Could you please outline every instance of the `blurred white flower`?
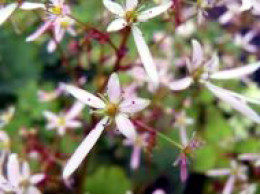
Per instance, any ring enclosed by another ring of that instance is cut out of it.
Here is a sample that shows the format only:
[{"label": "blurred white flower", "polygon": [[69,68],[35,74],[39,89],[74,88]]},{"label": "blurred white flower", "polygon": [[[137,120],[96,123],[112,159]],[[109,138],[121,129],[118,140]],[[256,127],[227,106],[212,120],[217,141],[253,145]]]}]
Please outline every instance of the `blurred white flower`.
[{"label": "blurred white flower", "polygon": [[249,52],[253,52],[251,53],[257,52],[257,46],[250,43],[257,34],[258,33],[252,30],[248,32],[244,35],[238,34],[240,33],[235,34],[234,42],[235,44],[236,45]]},{"label": "blurred white flower", "polygon": [[0,113],[0,128],[2,128],[8,124],[9,124],[9,123],[13,118],[15,111],[15,107],[11,106],[8,108],[6,108],[8,109]]}]

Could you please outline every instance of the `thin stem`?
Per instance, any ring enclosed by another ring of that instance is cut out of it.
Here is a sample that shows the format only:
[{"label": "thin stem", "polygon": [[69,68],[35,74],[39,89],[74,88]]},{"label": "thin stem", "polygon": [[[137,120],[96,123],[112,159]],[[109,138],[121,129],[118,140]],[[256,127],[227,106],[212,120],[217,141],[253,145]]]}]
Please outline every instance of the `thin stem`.
[{"label": "thin stem", "polygon": [[163,139],[167,141],[181,150],[183,149],[182,145],[181,145],[168,137],[160,132],[157,132],[157,135]]}]

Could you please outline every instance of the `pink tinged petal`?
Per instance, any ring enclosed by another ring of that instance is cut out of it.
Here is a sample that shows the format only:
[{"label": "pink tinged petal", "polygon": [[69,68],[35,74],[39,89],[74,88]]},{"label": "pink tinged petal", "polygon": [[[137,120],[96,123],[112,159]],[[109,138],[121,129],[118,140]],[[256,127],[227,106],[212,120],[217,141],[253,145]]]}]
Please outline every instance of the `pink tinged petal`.
[{"label": "pink tinged petal", "polygon": [[171,82],[169,85],[169,87],[170,89],[175,91],[184,90],[191,86],[191,85],[193,81],[194,80],[190,77],[188,77],[175,81]]},{"label": "pink tinged petal", "polygon": [[188,177],[187,164],[187,159],[185,155],[183,154],[181,154],[180,161],[180,173],[181,181],[184,182],[186,181]]},{"label": "pink tinged petal", "polygon": [[19,185],[20,179],[20,174],[19,163],[18,159],[17,154],[11,154],[8,159],[7,168],[7,176],[10,183],[15,187],[17,187]]},{"label": "pink tinged petal", "polygon": [[222,24],[226,24],[227,23],[231,20],[233,19],[231,18],[233,18],[235,14],[234,13],[230,11],[226,11],[226,13],[225,13],[219,18],[219,22]]},{"label": "pink tinged petal", "polygon": [[54,113],[48,111],[44,111],[43,116],[44,114],[44,117],[51,121],[55,121],[58,120],[57,114],[56,116]]},{"label": "pink tinged petal", "polygon": [[235,176],[231,175],[228,179],[223,190],[223,194],[231,194],[234,188],[235,180]]},{"label": "pink tinged petal", "polygon": [[107,86],[107,92],[110,102],[115,103],[117,104],[120,100],[121,96],[121,91],[120,82],[117,74],[115,73],[114,73],[110,76]]},{"label": "pink tinged petal", "polygon": [[153,8],[147,10],[142,12],[137,16],[137,20],[140,22],[143,22],[155,17],[163,13],[164,12],[166,12],[172,5],[172,1],[170,1],[168,2]]},{"label": "pink tinged petal", "polygon": [[137,135],[135,128],[133,124],[126,115],[122,114],[118,114],[115,118],[115,121],[118,129],[126,138],[134,140],[136,139]]},{"label": "pink tinged petal", "polygon": [[47,51],[50,53],[52,53],[56,50],[57,46],[56,42],[54,40],[50,40],[47,46]]},{"label": "pink tinged petal", "polygon": [[257,123],[260,123],[260,119],[259,115],[246,104],[246,102],[240,99],[233,95],[234,93],[232,92],[227,94],[228,90],[223,90],[223,89],[209,83],[206,83],[206,87],[215,95],[220,99],[223,101],[225,101],[227,103],[236,110],[242,114],[246,116]]},{"label": "pink tinged petal", "polygon": [[34,174],[36,175],[32,175],[30,178],[30,183],[33,184],[37,184],[44,180],[45,178],[45,174]]},{"label": "pink tinged petal", "polygon": [[119,106],[121,112],[126,113],[135,113],[140,111],[146,108],[150,103],[150,101],[142,98],[134,97],[133,98],[125,99]]},{"label": "pink tinged petal", "polygon": [[253,5],[251,0],[242,0],[242,4],[239,10],[239,11],[244,12],[242,11],[246,11],[252,8]]},{"label": "pink tinged petal", "polygon": [[18,8],[20,8],[24,10],[28,10],[41,9],[45,9],[45,5],[41,3],[35,3],[29,2],[26,2],[22,3],[22,5]]},{"label": "pink tinged petal", "polygon": [[115,20],[111,22],[107,28],[107,32],[112,32],[121,30],[127,26],[127,23],[125,19],[121,18],[117,19],[115,19]]},{"label": "pink tinged petal", "polygon": [[251,64],[242,67],[236,68],[229,70],[219,71],[211,75],[210,78],[215,79],[225,80],[226,79],[232,79],[244,77],[250,74],[251,74],[256,71],[260,68],[260,62],[255,63]]},{"label": "pink tinged petal", "polygon": [[39,29],[28,37],[26,39],[27,42],[33,41],[40,37],[42,34],[46,32],[51,25],[52,24],[52,20],[45,22]]},{"label": "pink tinged petal", "polygon": [[209,176],[224,176],[229,175],[231,171],[229,170],[231,169],[217,169],[208,171],[207,172],[206,174]]},{"label": "pink tinged petal", "polygon": [[136,8],[138,4],[138,0],[126,0],[126,10],[134,10]]},{"label": "pink tinged petal", "polygon": [[131,169],[135,170],[139,167],[140,163],[141,155],[141,149],[140,147],[136,147],[136,145],[133,149],[131,156],[131,158],[130,165]]},{"label": "pink tinged petal", "polygon": [[102,119],[96,126],[87,136],[82,142],[75,152],[69,160],[66,165],[63,172],[63,177],[64,179],[68,179],[70,176],[78,167],[93,147],[101,135],[102,131],[103,133],[104,128],[108,121],[108,117],[106,117]]},{"label": "pink tinged petal", "polygon": [[77,101],[75,104],[74,102],[74,104],[67,113],[66,115],[66,119],[70,120],[75,118],[81,113],[85,106],[82,102]]},{"label": "pink tinged petal", "polygon": [[65,87],[67,92],[68,92],[72,95],[77,99],[83,103],[88,105],[89,106],[94,108],[101,109],[105,108],[106,105],[105,104],[101,99],[86,91],[79,88],[75,87],[71,85],[66,85]]},{"label": "pink tinged petal", "polygon": [[139,28],[135,26],[132,27],[132,31],[134,38],[135,44],[137,48],[139,55],[144,66],[146,72],[148,76],[155,86],[158,86],[159,82],[159,79],[155,64],[153,60],[152,56],[148,47],[143,37],[143,35]]},{"label": "pink tinged petal", "polygon": [[17,3],[14,3],[10,4],[2,8],[0,8],[0,25],[1,25],[10,17],[17,7],[18,5]]},{"label": "pink tinged petal", "polygon": [[120,4],[119,4],[110,0],[103,0],[103,3],[106,8],[111,12],[114,14],[115,14],[122,17],[122,15],[123,17],[125,12],[123,8]]},{"label": "pink tinged petal", "polygon": [[191,61],[192,65],[191,63],[192,68],[191,66],[192,70],[190,71],[194,71],[195,70],[202,64],[203,60],[203,55],[204,55],[202,47],[200,43],[196,40],[192,40],[192,52],[193,50],[192,57],[192,63]]}]

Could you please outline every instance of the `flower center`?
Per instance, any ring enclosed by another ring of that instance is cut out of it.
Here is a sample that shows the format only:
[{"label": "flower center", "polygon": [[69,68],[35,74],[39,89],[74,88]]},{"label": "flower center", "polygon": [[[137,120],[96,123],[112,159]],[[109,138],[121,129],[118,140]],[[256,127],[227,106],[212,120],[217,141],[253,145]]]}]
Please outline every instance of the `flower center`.
[{"label": "flower center", "polygon": [[125,18],[127,22],[131,24],[137,22],[137,17],[138,15],[136,11],[134,10],[130,10],[132,11],[127,11],[125,15]]},{"label": "flower center", "polygon": [[61,126],[65,126],[66,124],[66,119],[64,117],[60,117],[58,120],[58,125]]},{"label": "flower center", "polygon": [[111,103],[107,104],[107,105],[105,109],[106,114],[112,117],[114,117],[118,111],[118,105]]},{"label": "flower center", "polygon": [[52,14],[57,15],[61,15],[62,13],[62,7],[58,6],[54,6],[50,8],[49,9],[49,10]]}]

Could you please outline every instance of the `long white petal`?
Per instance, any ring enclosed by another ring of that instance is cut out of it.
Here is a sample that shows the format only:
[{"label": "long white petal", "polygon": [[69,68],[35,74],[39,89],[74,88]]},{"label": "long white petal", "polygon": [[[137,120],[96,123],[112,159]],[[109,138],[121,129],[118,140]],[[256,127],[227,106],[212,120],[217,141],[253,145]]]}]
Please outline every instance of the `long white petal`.
[{"label": "long white petal", "polygon": [[138,27],[134,26],[132,27],[132,31],[137,49],[139,53],[139,55],[143,64],[147,74],[150,79],[154,84],[154,85],[158,86],[159,82],[158,74],[156,68],[156,67],[149,49],[143,37],[142,33]]},{"label": "long white petal", "polygon": [[99,109],[101,109],[105,107],[105,104],[101,99],[94,95],[86,91],[79,88],[75,87],[71,85],[66,85],[65,88],[65,90],[75,97],[75,98],[91,107]]},{"label": "long white petal", "polygon": [[150,103],[150,101],[146,99],[135,97],[131,98],[128,98],[123,101],[119,106],[121,112],[128,113],[135,113],[140,111],[146,108]]},{"label": "long white petal", "polygon": [[229,105],[238,111],[242,114],[246,116],[257,123],[260,123],[260,116],[246,104],[246,102],[238,98],[233,96],[232,93],[228,93],[221,88],[209,83],[206,83],[206,87],[215,95],[223,101],[227,102]]},{"label": "long white petal", "polygon": [[125,19],[121,18],[117,19],[115,19],[115,20],[111,22],[107,28],[107,32],[112,32],[121,30],[127,26],[127,23]]},{"label": "long white petal", "polygon": [[133,124],[126,115],[122,114],[118,114],[115,118],[115,120],[118,130],[126,137],[131,140],[135,140],[137,136],[137,134],[135,128]]},{"label": "long white petal", "polygon": [[66,115],[66,119],[73,119],[79,115],[84,108],[84,106],[85,106],[82,102],[78,101],[75,103],[74,104],[67,113]]},{"label": "long white petal", "polygon": [[248,75],[251,74],[256,71],[256,70],[260,68],[260,62],[256,62],[258,63],[255,63],[241,67],[232,69],[230,70],[219,71],[211,75],[210,78],[214,79],[218,79],[222,80],[229,79],[240,78]]},{"label": "long white petal", "polygon": [[10,183],[15,187],[17,187],[19,185],[20,179],[20,174],[19,163],[18,159],[17,154],[11,154],[8,159],[7,168],[7,176]]},{"label": "long white petal", "polygon": [[25,2],[20,6],[21,9],[26,10],[41,9],[45,9],[45,4],[39,3]]},{"label": "long white petal", "polygon": [[122,15],[123,17],[125,12],[123,8],[120,4],[119,4],[110,0],[103,0],[103,3],[106,8],[111,12],[117,15],[122,17]]},{"label": "long white petal", "polygon": [[87,155],[93,147],[101,135],[104,129],[104,128],[108,121],[108,117],[106,117],[102,119],[96,126],[87,136],[82,142],[76,150],[75,152],[69,160],[66,165],[63,171],[63,178],[65,179],[69,178],[71,174],[75,171]]},{"label": "long white petal", "polygon": [[172,90],[176,91],[183,90],[187,89],[191,85],[193,80],[192,79],[191,77],[187,77],[176,81],[174,81],[169,84],[169,88]]},{"label": "long white petal", "polygon": [[110,102],[115,103],[115,104],[119,103],[121,97],[121,93],[120,82],[117,74],[115,73],[114,73],[110,76],[107,87],[107,92]]},{"label": "long white petal", "polygon": [[137,7],[138,3],[138,0],[126,0],[126,10],[130,10],[129,11],[133,10]]},{"label": "long white petal", "polygon": [[228,179],[223,190],[223,194],[231,194],[233,190],[235,182],[235,176],[231,175]]},{"label": "long white petal", "polygon": [[14,3],[10,4],[0,9],[0,25],[2,25],[11,15],[15,10],[17,8],[18,4],[17,3]]},{"label": "long white petal", "polygon": [[197,69],[202,63],[203,59],[203,55],[204,55],[202,47],[200,43],[196,40],[192,40],[192,63],[191,61],[192,65],[191,63],[192,68],[191,66],[192,70],[190,71],[193,71]]},{"label": "long white petal", "polygon": [[155,17],[161,14],[166,11],[172,6],[172,2],[170,1],[168,2],[153,8],[147,10],[140,13],[137,18],[138,21],[141,22],[147,21],[147,20]]}]

